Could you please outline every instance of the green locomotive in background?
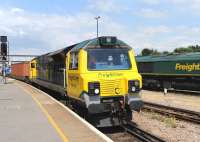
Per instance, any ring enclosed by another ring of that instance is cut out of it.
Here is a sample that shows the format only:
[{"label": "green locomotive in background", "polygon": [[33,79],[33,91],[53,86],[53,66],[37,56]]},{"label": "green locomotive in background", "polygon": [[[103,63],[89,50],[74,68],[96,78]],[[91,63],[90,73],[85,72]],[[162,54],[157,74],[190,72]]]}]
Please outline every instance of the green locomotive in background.
[{"label": "green locomotive in background", "polygon": [[138,69],[143,78],[143,87],[146,88],[157,89],[161,89],[165,88],[168,89],[187,90],[196,91],[200,91],[200,53],[189,53],[185,54],[174,54],[170,55],[150,56],[137,56],[136,58]]}]

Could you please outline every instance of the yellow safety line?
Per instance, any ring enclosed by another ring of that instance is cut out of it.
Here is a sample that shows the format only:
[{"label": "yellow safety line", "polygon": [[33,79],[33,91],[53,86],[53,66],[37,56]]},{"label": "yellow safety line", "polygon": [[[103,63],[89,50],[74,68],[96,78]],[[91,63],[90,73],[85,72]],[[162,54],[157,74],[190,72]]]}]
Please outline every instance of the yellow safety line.
[{"label": "yellow safety line", "polygon": [[20,85],[16,85],[23,89],[26,93],[30,94],[34,100],[46,116],[48,120],[55,129],[60,136],[63,141],[64,142],[69,142],[69,141],[65,135],[55,121],[48,112],[42,105],[39,101],[34,95],[35,94],[31,93],[27,90],[21,86]]}]

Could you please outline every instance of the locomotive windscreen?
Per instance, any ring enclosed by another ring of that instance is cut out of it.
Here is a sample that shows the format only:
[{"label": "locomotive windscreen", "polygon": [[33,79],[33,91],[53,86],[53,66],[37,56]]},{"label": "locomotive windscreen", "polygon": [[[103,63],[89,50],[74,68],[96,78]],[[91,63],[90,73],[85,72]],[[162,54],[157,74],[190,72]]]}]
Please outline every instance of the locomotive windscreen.
[{"label": "locomotive windscreen", "polygon": [[131,68],[130,58],[129,57],[128,50],[126,49],[91,49],[89,50],[88,51],[88,70],[127,70]]}]

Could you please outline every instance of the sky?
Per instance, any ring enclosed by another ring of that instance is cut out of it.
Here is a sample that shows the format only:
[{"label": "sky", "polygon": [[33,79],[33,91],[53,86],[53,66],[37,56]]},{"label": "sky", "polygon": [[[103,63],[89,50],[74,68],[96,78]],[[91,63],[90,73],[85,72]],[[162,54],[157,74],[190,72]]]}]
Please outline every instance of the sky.
[{"label": "sky", "polygon": [[10,54],[31,54],[38,55],[53,51],[88,39],[96,38],[96,21],[93,17],[100,16],[99,23],[99,36],[116,36],[134,48],[136,54],[138,54],[145,48],[157,49],[159,51],[173,51],[175,48],[184,46],[200,44],[200,0],[50,0],[0,0],[0,35],[7,35],[10,43]]}]

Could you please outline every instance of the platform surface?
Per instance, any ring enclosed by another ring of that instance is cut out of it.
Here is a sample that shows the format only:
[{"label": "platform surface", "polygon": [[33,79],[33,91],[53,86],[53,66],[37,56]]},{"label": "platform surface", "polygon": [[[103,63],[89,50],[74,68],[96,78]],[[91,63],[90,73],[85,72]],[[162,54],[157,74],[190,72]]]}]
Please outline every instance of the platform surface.
[{"label": "platform surface", "polygon": [[97,142],[110,141],[103,138],[107,138],[101,135],[101,136],[95,131],[94,131],[89,127],[73,115],[65,108],[46,94],[37,89],[32,87],[29,85],[19,81],[13,80],[8,80],[7,84],[0,83],[0,135],[1,133],[0,140],[2,142],[61,142],[65,141],[80,142]]}]

